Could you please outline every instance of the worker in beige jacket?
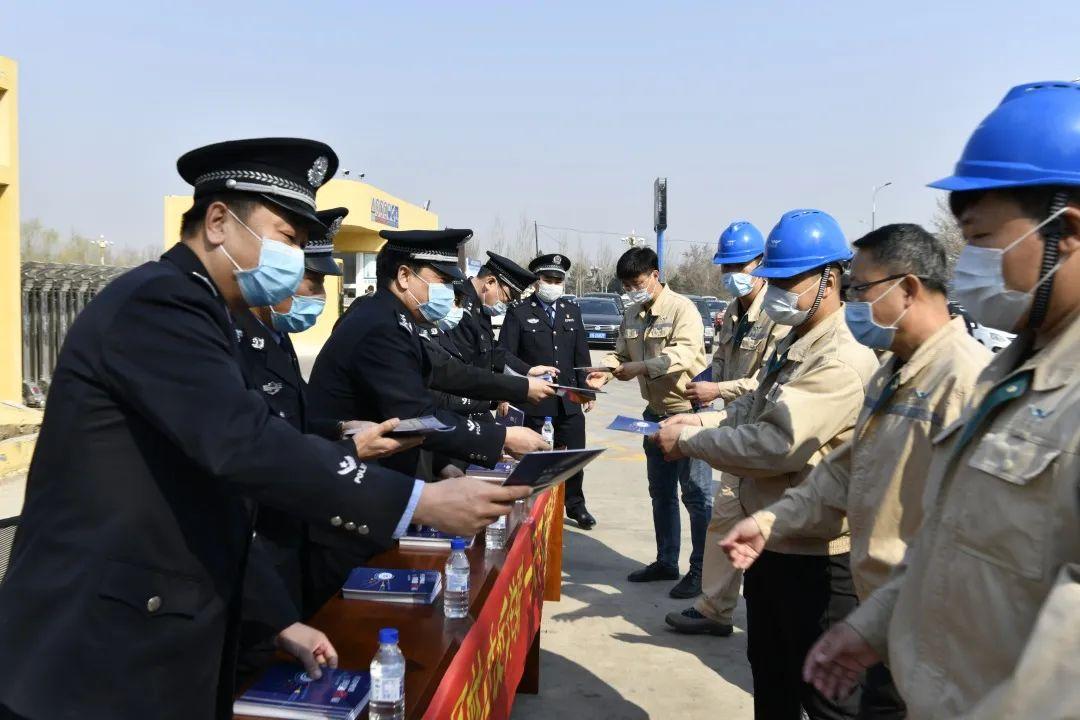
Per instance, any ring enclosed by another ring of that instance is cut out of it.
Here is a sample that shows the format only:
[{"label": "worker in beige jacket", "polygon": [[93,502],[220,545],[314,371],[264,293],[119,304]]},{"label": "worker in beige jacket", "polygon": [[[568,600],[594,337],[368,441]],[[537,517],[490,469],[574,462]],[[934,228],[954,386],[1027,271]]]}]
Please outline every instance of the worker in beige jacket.
[{"label": "worker in beige jacket", "polygon": [[[713,359],[711,381],[693,382],[687,385],[686,396],[695,406],[706,407],[718,398],[727,404],[756,389],[758,372],[764,360],[773,350],[777,341],[787,335],[790,326],[775,323],[762,310],[767,280],[750,275],[760,264],[765,250],[765,239],[754,225],[746,221],[735,221],[720,236],[713,262],[721,266],[723,286],[734,298],[724,312]],[[735,524],[746,517],[738,498],[738,477],[721,472],[719,487],[713,498],[712,516],[706,533],[702,574],[702,592],[692,607],[668,613],[665,619],[667,624],[682,633],[727,636],[733,632],[733,615],[737,605],[742,579],[742,572],[735,569],[719,546],[719,542]]]},{"label": "worker in beige jacket", "polygon": [[[857,342],[846,325],[840,293],[840,266],[853,255],[835,219],[817,209],[787,212],[769,235],[762,265],[753,274],[770,279],[763,306],[773,321],[793,327],[759,372],[757,389],[719,412],[669,419],[657,435],[657,442],[672,459],[685,456],[705,459],[714,467],[740,478],[739,499],[748,514],[777,501],[786,489],[803,481],[823,457],[849,439],[864,399],[864,387],[879,365],[873,351]],[[764,553],[743,578],[748,626],[748,654],[753,675],[755,715],[760,718],[798,718],[802,709],[813,719],[852,717],[859,703],[855,696],[836,703],[801,681],[800,668],[806,652],[831,619],[845,615],[855,604],[848,559],[849,541],[846,530],[836,538],[789,538]]]},{"label": "worker in beige jacket", "polygon": [[935,438],[927,486],[924,523],[893,576],[854,613],[823,636],[808,655],[804,675],[826,694],[843,693],[858,680],[859,671],[885,657],[913,720],[944,718],[1080,718],[1080,162],[1080,84],[1039,83],[1016,87],[976,130],[952,176],[931,185],[953,191],[949,202],[968,243],[957,262],[952,295],[983,324],[1021,335],[986,368],[963,415]]},{"label": "worker in beige jacket", "polygon": [[[950,319],[945,291],[948,273],[944,244],[917,225],[901,224],[882,227],[857,240],[845,310],[847,323],[855,338],[874,350],[890,350],[867,387],[866,400],[851,440],[826,457],[805,482],[786,491],[780,500],[739,523],[722,541],[734,567],[748,569],[764,547],[783,538],[807,536],[832,539],[841,533],[845,516],[850,526],[852,574],[857,595],[861,601],[886,582],[922,521],[922,500],[934,436],[959,416],[980,374],[992,356],[987,349],[968,334],[963,318]],[[870,668],[861,697],[860,719],[905,718],[905,708],[883,663]]]},{"label": "worker in beige jacket", "polygon": [[[631,304],[626,308],[615,350],[603,358],[602,365],[613,371],[591,373],[585,381],[592,387],[600,388],[614,377],[627,382],[637,377],[642,397],[648,402],[642,417],[648,421],[657,421],[669,416],[696,411],[685,395],[687,384],[707,367],[702,318],[693,303],[659,281],[658,255],[650,248],[638,247],[626,251],[617,262],[616,274],[630,296]],[[687,459],[669,462],[648,438],[643,438],[657,552],[655,561],[627,576],[630,583],[679,579],[680,532],[679,491],[690,518],[692,548],[689,571],[668,593],[674,598],[692,598],[701,593],[701,572],[706,530],[711,512],[711,469],[706,463]]]}]

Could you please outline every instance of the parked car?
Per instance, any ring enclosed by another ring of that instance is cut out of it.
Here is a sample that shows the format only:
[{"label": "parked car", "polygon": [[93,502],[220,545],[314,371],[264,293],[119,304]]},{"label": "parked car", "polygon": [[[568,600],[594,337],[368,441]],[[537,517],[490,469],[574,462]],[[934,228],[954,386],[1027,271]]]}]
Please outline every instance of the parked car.
[{"label": "parked car", "polygon": [[963,306],[954,301],[949,301],[950,314],[962,316],[968,329],[969,334],[986,347],[993,353],[997,353],[1006,347],[1015,339],[1016,335],[981,325],[969,314]]},{"label": "parked car", "polygon": [[586,333],[586,338],[589,346],[607,346],[614,347],[618,338],[620,324],[624,315],[619,307],[613,300],[606,298],[591,297],[586,295],[577,299]]},{"label": "parked car", "polygon": [[706,352],[711,353],[713,349],[715,330],[712,314],[707,300],[698,295],[687,295],[686,297],[692,301],[697,308],[702,318],[704,329],[704,341]]},{"label": "parked car", "polygon": [[598,292],[588,292],[581,296],[584,298],[590,297],[597,298],[602,298],[611,300],[615,302],[620,312],[621,313],[625,311],[625,304],[623,301],[623,296],[614,293]]},{"label": "parked car", "polygon": [[721,300],[714,298],[705,297],[704,299],[708,305],[712,319],[712,324],[715,330],[719,331],[719,325],[722,319],[724,313],[728,305],[728,301]]}]

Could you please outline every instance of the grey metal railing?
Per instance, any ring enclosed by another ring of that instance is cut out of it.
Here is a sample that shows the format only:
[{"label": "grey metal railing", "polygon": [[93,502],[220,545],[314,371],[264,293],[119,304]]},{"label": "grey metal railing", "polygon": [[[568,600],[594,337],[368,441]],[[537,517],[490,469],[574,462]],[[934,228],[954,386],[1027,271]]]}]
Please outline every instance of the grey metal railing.
[{"label": "grey metal railing", "polygon": [[44,401],[59,352],[67,333],[78,314],[102,288],[117,276],[129,269],[125,267],[37,262],[23,262],[22,267],[22,321],[23,339],[22,356],[24,401],[27,405],[40,406]]}]

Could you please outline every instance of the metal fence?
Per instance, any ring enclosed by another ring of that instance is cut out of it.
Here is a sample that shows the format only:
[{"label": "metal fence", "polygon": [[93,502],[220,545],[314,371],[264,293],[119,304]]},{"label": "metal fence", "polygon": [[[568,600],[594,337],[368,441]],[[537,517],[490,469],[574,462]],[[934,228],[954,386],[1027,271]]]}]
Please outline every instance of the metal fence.
[{"label": "metal fence", "polygon": [[124,267],[36,262],[23,262],[21,279],[23,336],[22,357],[24,402],[28,405],[40,407],[43,403],[62,343],[76,316],[97,293],[114,278],[130,268]]}]

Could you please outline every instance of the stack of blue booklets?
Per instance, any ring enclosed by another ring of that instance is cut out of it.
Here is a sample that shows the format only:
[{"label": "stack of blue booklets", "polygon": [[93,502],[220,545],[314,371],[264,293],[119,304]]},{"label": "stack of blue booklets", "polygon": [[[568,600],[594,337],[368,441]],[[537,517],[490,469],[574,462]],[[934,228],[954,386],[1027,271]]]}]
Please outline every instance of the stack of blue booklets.
[{"label": "stack of blue booklets", "polygon": [[[449,551],[452,539],[456,536],[445,533],[430,526],[412,524],[408,526],[405,533],[399,538],[399,547],[407,549],[439,550],[444,549]],[[466,547],[471,548],[476,536],[466,538]]]},{"label": "stack of blue booklets", "polygon": [[469,476],[487,480],[503,481],[513,470],[515,463],[505,461],[497,463],[495,467],[490,469],[475,465],[470,465],[465,469],[465,474]]},{"label": "stack of blue booklets", "polygon": [[234,702],[233,713],[272,718],[339,720],[354,720],[368,703],[370,690],[370,674],[365,671],[353,671],[323,667],[321,679],[312,680],[300,665],[282,663],[270,667],[252,687]]},{"label": "stack of blue booklets", "polygon": [[343,596],[348,599],[360,599],[381,602],[428,605],[435,601],[442,589],[442,574],[437,571],[426,571],[402,569],[370,568],[361,567],[352,570],[342,589]]},{"label": "stack of blue booklets", "polygon": [[521,409],[509,404],[506,416],[496,416],[496,423],[504,427],[509,427],[524,426],[525,414]]}]

